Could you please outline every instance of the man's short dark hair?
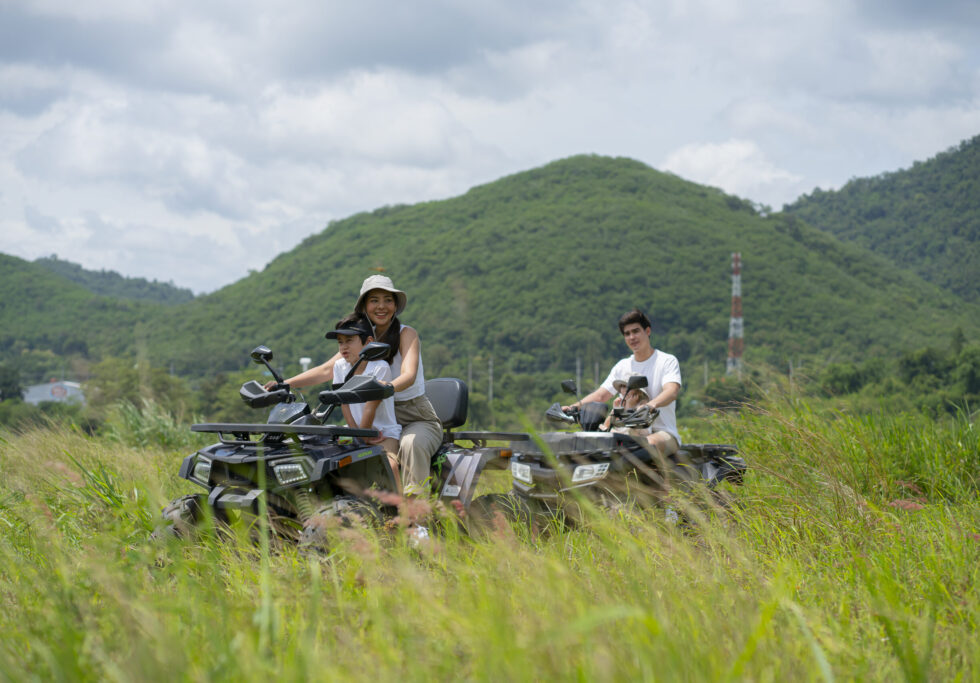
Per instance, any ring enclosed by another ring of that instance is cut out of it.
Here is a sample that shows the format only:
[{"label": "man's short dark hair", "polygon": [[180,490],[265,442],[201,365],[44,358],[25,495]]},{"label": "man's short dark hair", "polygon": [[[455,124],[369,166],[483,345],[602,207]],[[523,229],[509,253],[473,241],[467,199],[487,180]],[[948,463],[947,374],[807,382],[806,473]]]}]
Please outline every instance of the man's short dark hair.
[{"label": "man's short dark hair", "polygon": [[635,323],[639,323],[642,329],[651,329],[651,323],[645,314],[637,308],[634,308],[621,316],[618,323],[621,334],[623,334],[626,326]]}]

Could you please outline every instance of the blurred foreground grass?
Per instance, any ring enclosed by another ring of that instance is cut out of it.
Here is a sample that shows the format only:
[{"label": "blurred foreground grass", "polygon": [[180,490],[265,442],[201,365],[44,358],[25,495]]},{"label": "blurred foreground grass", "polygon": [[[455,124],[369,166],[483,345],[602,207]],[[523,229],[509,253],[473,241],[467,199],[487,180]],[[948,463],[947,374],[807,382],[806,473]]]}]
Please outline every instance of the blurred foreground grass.
[{"label": "blurred foreground grass", "polygon": [[158,545],[147,540],[164,502],[194,488],[175,476],[184,451],[138,448],[56,427],[0,436],[0,674],[4,680],[263,680],[274,678],[310,680],[539,680],[551,678],[593,680],[978,680],[980,528],[978,432],[967,418],[937,423],[920,417],[816,415],[806,403],[788,403],[714,423],[711,438],[738,443],[751,468],[732,519],[705,520],[687,534],[661,521],[662,513],[633,518],[596,516],[588,528],[530,536],[504,525],[478,541],[450,533],[414,550],[402,535],[348,532],[331,556],[313,561],[286,546],[264,554],[260,547],[232,540]]}]

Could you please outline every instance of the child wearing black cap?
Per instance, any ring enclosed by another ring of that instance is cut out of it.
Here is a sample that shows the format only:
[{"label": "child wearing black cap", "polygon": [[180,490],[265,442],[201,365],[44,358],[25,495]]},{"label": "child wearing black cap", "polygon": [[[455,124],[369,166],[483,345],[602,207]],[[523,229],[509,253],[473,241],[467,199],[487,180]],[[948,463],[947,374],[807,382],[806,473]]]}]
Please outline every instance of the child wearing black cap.
[{"label": "child wearing black cap", "polygon": [[[383,400],[357,404],[344,404],[342,409],[346,422],[351,428],[374,429],[380,433],[378,437],[362,439],[369,444],[380,444],[387,454],[399,493],[401,486],[398,464],[398,442],[402,428],[395,420],[394,399],[389,397]],[[366,343],[373,341],[371,325],[360,316],[354,314],[345,317],[338,321],[334,330],[326,333],[327,339],[337,339],[340,357],[333,366],[333,379],[335,383],[346,382],[351,368],[357,361],[360,353]],[[363,362],[355,371],[354,376],[366,374],[383,383],[391,383],[391,366],[383,360]]]}]

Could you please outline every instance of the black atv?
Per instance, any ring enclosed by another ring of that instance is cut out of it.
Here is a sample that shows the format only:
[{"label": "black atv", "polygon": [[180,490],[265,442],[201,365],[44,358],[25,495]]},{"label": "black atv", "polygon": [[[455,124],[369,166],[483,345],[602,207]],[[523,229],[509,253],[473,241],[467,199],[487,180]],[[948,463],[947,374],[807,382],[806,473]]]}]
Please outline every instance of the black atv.
[{"label": "black atv", "polygon": [[[514,445],[511,461],[512,489],[506,496],[484,497],[479,502],[482,509],[492,504],[509,516],[557,518],[572,524],[581,519],[581,501],[585,499],[601,508],[614,509],[635,504],[643,507],[654,505],[665,507],[673,494],[679,492],[697,496],[699,484],[709,500],[724,505],[728,502],[718,486],[724,481],[740,484],[747,466],[735,446],[719,444],[683,444],[675,455],[664,457],[647,443],[643,436],[598,430],[608,414],[607,405],[600,403],[587,403],[565,413],[556,402],[545,413],[549,420],[563,424],[580,426],[582,431],[541,433],[536,440]],[[633,429],[650,427],[657,415],[657,410],[614,408],[610,427]],[[628,389],[646,387],[646,377],[636,376],[629,379]],[[576,393],[575,383],[569,380],[561,384],[565,391]],[[666,512],[676,520],[676,511],[669,507]]]},{"label": "black atv", "polygon": [[[352,514],[382,519],[398,512],[381,492],[395,492],[395,481],[386,455],[380,446],[367,445],[360,439],[378,436],[377,430],[324,424],[338,405],[379,400],[392,395],[393,389],[369,376],[352,374],[361,362],[383,358],[389,346],[374,341],[365,346],[347,381],[319,394],[320,406],[315,410],[298,398],[271,365],[272,351],[260,345],[250,354],[254,362],[265,365],[277,382],[271,391],[255,381],[244,383],[239,393],[251,408],[272,407],[265,424],[195,424],[192,431],[218,434],[219,442],[185,457],[178,475],[204,488],[207,492],[180,496],[163,509],[163,526],[154,533],[154,537],[189,536],[207,516],[222,528],[239,521],[251,526],[264,508],[273,533],[286,540],[309,540],[312,531],[308,522],[328,516],[346,517]],[[443,443],[433,458],[431,490],[453,509],[469,507],[480,475],[485,467],[507,468],[509,449],[486,446],[489,440],[519,441],[528,435],[481,432],[451,432],[466,421],[468,396],[466,385],[460,380],[447,378],[428,381],[425,389],[445,429]],[[466,448],[457,442],[468,441],[475,445]]]}]

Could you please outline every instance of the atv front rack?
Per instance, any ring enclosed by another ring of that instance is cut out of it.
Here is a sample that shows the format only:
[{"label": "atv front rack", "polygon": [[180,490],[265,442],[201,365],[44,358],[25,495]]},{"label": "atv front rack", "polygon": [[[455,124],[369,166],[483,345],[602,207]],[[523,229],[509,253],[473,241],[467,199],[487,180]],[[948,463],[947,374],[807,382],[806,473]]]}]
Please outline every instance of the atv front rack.
[{"label": "atv front rack", "polygon": [[446,439],[450,441],[467,440],[472,442],[479,447],[485,446],[488,441],[531,441],[530,435],[526,433],[486,432],[482,431],[478,432],[451,432],[447,432]]},{"label": "atv front rack", "polygon": [[[217,433],[221,442],[230,445],[241,445],[257,443],[249,437],[254,434],[264,435],[259,440],[265,439],[269,435],[306,435],[336,437],[348,436],[369,438],[378,436],[377,430],[371,429],[358,429],[333,425],[300,425],[278,424],[203,423],[191,425],[191,430],[196,432]],[[225,437],[229,434],[234,435],[233,440]]]}]

